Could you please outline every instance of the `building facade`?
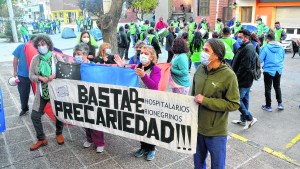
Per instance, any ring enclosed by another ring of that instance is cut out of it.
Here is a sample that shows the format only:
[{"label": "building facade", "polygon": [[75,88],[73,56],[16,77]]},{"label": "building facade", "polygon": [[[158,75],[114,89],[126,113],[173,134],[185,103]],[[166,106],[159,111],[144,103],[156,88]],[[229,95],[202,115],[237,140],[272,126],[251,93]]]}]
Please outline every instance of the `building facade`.
[{"label": "building facade", "polygon": [[51,13],[51,19],[58,19],[62,22],[66,24],[71,23],[75,23],[77,18],[83,18],[83,13],[81,9],[79,7],[79,0],[52,0],[50,1]]},{"label": "building facade", "polygon": [[32,22],[36,20],[39,20],[50,19],[50,11],[51,13],[50,6],[50,1],[48,0],[23,0],[25,1],[20,1],[19,4],[24,10],[23,20],[27,22]]}]

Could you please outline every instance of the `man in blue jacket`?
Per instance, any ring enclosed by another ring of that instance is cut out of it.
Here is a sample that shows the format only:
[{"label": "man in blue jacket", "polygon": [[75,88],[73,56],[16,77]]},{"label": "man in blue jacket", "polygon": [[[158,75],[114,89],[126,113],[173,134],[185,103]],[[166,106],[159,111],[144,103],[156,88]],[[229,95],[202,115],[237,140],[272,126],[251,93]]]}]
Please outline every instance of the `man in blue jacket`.
[{"label": "man in blue jacket", "polygon": [[281,93],[280,82],[283,66],[283,62],[285,58],[285,51],[279,43],[275,41],[275,37],[274,33],[268,33],[265,37],[268,44],[263,48],[260,54],[260,62],[263,63],[263,67],[264,81],[265,91],[266,105],[262,105],[262,109],[268,111],[272,111],[271,102],[271,93],[272,83],[275,90],[277,102],[278,102],[278,108],[279,110],[283,110],[284,108],[282,104],[282,97]]}]

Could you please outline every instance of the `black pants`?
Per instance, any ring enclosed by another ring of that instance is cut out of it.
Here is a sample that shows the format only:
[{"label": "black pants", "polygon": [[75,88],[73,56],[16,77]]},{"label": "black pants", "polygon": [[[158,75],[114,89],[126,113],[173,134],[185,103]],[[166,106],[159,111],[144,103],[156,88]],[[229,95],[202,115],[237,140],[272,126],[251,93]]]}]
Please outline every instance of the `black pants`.
[{"label": "black pants", "polygon": [[175,54],[171,51],[168,51],[168,56],[167,63],[170,63],[174,55]]},{"label": "black pants", "polygon": [[[123,57],[126,51],[126,48],[124,48],[118,47],[118,52],[121,59],[123,59]],[[125,58],[126,58],[126,57],[125,56]]]},{"label": "black pants", "polygon": [[[44,100],[41,96],[37,96],[35,97],[40,97],[40,106],[38,112],[34,110],[33,110],[31,114],[31,118],[35,129],[36,130],[37,138],[40,142],[41,141],[45,139],[45,135],[43,131],[43,128],[41,118],[44,114],[44,109],[46,105],[50,100]],[[56,135],[58,135],[62,134],[63,128],[63,123],[57,119],[56,120]]]},{"label": "black pants", "polygon": [[130,41],[126,48],[125,53],[125,59],[128,59],[129,61],[128,54],[130,45]]},{"label": "black pants", "polygon": [[261,44],[260,47],[263,45],[264,40],[264,36],[262,36],[260,37],[259,38]]},{"label": "black pants", "polygon": [[274,77],[272,77],[269,73],[265,72],[264,73],[264,79],[265,91],[266,105],[267,107],[271,107],[271,92],[272,84],[273,82],[273,87],[275,91],[276,95],[276,97],[278,104],[282,103],[282,98],[281,94],[280,81],[281,76],[277,71]]},{"label": "black pants", "polygon": [[149,144],[144,142],[140,142],[141,144],[141,149],[144,149],[146,151],[144,152],[153,151],[155,150],[155,145]]},{"label": "black pants", "polygon": [[27,77],[18,76],[18,78],[20,81],[20,83],[18,85],[18,89],[20,97],[21,105],[21,107],[22,111],[26,111],[25,112],[29,110],[28,103],[30,93],[30,89],[31,83],[30,79]]}]

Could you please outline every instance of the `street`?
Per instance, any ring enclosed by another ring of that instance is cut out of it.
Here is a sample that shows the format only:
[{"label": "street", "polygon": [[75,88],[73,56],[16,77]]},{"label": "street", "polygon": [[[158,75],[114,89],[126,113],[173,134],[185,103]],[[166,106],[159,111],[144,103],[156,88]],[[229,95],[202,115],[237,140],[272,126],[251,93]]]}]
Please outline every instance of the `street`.
[{"label": "street", "polygon": [[[20,107],[19,95],[16,87],[8,86],[7,79],[13,75],[12,61],[13,59],[12,52],[19,45],[16,43],[7,43],[0,40],[0,84],[4,98],[5,115],[7,126],[7,131],[0,134],[0,168],[12,169],[27,168],[135,168],[193,168],[193,157],[187,155],[174,152],[158,147],[156,158],[152,161],[148,162],[142,158],[135,158],[132,153],[139,148],[139,142],[125,138],[108,134],[105,135],[106,144],[104,149],[104,153],[96,154],[93,148],[84,149],[82,145],[85,140],[85,133],[83,129],[75,126],[65,126],[63,135],[66,139],[65,144],[61,146],[56,144],[55,137],[55,124],[44,115],[43,120],[44,130],[47,136],[49,142],[47,146],[43,147],[37,151],[29,152],[29,146],[35,142],[35,132],[29,114],[23,117],[19,117]],[[289,169],[300,168],[300,107],[300,80],[296,79],[300,77],[300,58],[298,54],[292,59],[292,52],[286,52],[286,57],[281,82],[283,103],[285,110],[278,112],[274,89],[272,92],[272,101],[273,112],[262,111],[261,106],[265,104],[263,77],[254,83],[250,97],[250,113],[259,120],[254,126],[247,130],[243,130],[243,127],[231,123],[231,120],[238,119],[240,114],[238,111],[230,113],[228,128],[229,132],[227,148],[227,159],[226,164],[227,168],[272,168]],[[77,44],[77,39],[64,39],[57,35],[50,35],[55,46],[67,54],[72,55],[73,51],[73,47]],[[158,62],[165,62],[167,59],[167,52],[163,49]],[[133,56],[135,50],[131,47],[129,56]],[[193,66],[192,70],[190,74],[191,80],[195,71]],[[33,94],[30,97],[30,107],[32,106],[33,98]],[[208,168],[210,165],[210,160],[208,160]],[[98,41],[99,45],[103,41]]]}]

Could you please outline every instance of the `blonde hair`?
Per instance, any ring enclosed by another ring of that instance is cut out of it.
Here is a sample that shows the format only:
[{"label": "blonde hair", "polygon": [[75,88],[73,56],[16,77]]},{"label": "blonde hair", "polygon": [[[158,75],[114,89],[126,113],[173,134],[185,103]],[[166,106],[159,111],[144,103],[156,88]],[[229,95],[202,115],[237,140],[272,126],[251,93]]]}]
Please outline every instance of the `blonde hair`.
[{"label": "blonde hair", "polygon": [[105,43],[105,42],[99,46],[99,50],[97,54],[97,58],[98,56],[102,56],[103,58],[104,53],[103,49],[107,47],[111,48],[110,47],[112,46],[108,43]]},{"label": "blonde hair", "polygon": [[153,58],[152,63],[156,64],[157,62],[157,57],[156,52],[152,46],[143,46],[142,49],[146,49],[150,54],[150,55],[154,57]]}]

